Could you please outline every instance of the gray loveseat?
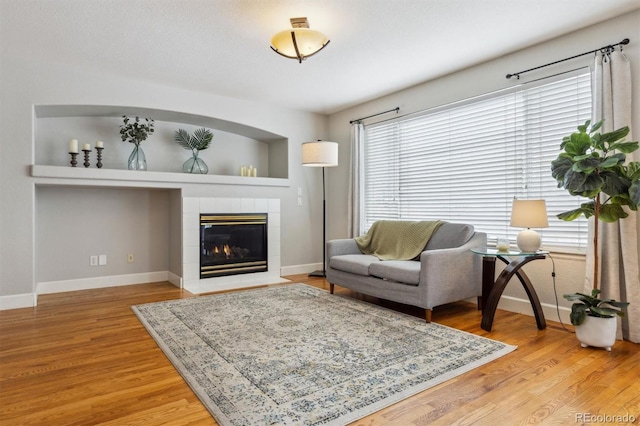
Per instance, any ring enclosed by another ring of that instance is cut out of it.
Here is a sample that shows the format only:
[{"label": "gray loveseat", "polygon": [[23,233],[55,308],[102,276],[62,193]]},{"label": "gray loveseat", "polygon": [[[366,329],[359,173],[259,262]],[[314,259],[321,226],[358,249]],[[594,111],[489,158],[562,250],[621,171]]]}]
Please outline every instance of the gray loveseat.
[{"label": "gray loveseat", "polygon": [[419,307],[425,309],[425,320],[430,323],[432,308],[444,304],[469,298],[478,297],[479,308],[482,291],[482,272],[481,257],[471,252],[472,248],[486,248],[486,233],[475,232],[472,225],[453,223],[443,223],[432,235],[418,260],[381,260],[372,255],[363,254],[357,246],[355,239],[346,239],[332,240],[327,243],[327,264],[326,278],[330,285],[330,292],[333,293],[335,284],[358,292],[384,299]]}]

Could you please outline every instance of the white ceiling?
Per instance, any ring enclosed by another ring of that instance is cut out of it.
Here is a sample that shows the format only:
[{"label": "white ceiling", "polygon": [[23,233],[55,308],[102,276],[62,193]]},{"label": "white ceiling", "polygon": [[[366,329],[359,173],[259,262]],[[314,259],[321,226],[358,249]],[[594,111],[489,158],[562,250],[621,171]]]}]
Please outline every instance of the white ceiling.
[{"label": "white ceiling", "polygon": [[[328,114],[437,77],[556,37],[639,8],[640,0],[0,0],[3,50],[16,54],[38,55],[42,59],[182,88]],[[274,33],[290,27],[289,17],[308,16],[311,28],[324,32],[332,41],[323,51],[302,63],[279,56],[268,47]]]}]

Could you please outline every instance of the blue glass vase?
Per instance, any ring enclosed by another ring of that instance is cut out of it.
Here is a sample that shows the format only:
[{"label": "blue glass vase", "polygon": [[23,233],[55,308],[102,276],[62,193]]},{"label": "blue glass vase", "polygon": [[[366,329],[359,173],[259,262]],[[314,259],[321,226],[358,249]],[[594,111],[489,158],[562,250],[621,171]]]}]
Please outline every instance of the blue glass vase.
[{"label": "blue glass vase", "polygon": [[208,167],[204,161],[198,157],[199,151],[194,151],[192,157],[187,160],[183,165],[183,172],[187,173],[200,174],[208,174]]},{"label": "blue glass vase", "polygon": [[139,144],[135,144],[132,152],[128,160],[128,170],[147,170],[147,166],[146,159],[144,152]]}]

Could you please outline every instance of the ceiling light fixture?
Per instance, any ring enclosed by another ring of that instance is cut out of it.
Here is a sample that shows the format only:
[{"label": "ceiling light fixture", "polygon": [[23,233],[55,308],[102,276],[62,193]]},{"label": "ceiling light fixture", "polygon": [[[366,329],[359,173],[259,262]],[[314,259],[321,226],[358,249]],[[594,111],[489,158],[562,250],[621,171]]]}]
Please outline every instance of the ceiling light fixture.
[{"label": "ceiling light fixture", "polygon": [[330,41],[322,32],[309,29],[308,21],[306,17],[291,18],[290,21],[293,28],[290,30],[286,30],[279,32],[272,37],[271,42],[271,49],[283,56],[292,59],[297,59],[299,63],[323,49]]}]

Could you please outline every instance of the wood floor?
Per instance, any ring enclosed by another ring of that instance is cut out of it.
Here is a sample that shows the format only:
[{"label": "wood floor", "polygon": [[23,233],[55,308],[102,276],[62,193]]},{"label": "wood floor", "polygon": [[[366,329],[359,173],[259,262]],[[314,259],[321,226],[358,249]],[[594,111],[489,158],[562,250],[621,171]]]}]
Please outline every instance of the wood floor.
[{"label": "wood floor", "polygon": [[[215,422],[130,310],[131,305],[193,296],[165,282],[40,296],[37,308],[0,311],[0,425],[215,425]],[[623,415],[634,424],[640,423],[640,345],[618,341],[611,352],[598,349],[581,349],[574,335],[549,318],[547,330],[537,331],[534,318],[498,310],[492,333],[480,329],[481,316],[473,304],[457,303],[434,309],[432,321],[518,346],[517,350],[502,358],[414,396],[360,420],[354,425],[444,425],[605,424],[625,424]],[[348,294],[417,316],[424,315],[421,310],[364,297],[336,286],[338,292]],[[322,279],[301,275],[287,278],[327,289],[329,285]],[[586,417],[598,415],[613,416],[608,418]]]}]

